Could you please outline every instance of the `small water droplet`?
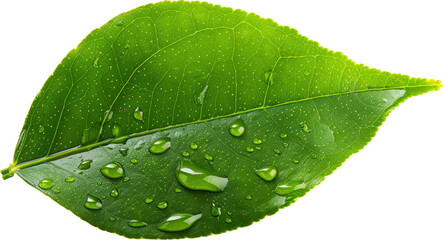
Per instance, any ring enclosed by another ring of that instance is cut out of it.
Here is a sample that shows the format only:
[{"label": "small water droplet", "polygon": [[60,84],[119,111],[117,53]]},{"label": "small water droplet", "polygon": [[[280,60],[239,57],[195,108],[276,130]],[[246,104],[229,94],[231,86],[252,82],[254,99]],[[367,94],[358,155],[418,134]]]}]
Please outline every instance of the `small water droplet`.
[{"label": "small water droplet", "polygon": [[119,150],[122,155],[125,156],[127,155],[128,151],[128,149],[127,148],[123,148]]},{"label": "small water droplet", "polygon": [[123,180],[123,182],[126,182],[130,180],[130,178],[129,177],[125,177]]},{"label": "small water droplet", "polygon": [[293,160],[294,165],[295,164],[297,164],[301,161],[297,160]]},{"label": "small water droplet", "polygon": [[181,213],[177,213],[170,216],[160,224],[157,228],[162,231],[169,232],[177,232],[186,230],[190,228],[197,221],[201,218],[202,214],[198,214],[194,215],[195,214]]},{"label": "small water droplet", "polygon": [[145,201],[146,204],[149,204],[153,202],[153,199],[151,198],[146,198]]},{"label": "small water droplet", "polygon": [[65,178],[65,182],[71,183],[75,181],[75,178],[71,176],[68,176],[70,177]]},{"label": "small water droplet", "polygon": [[170,138],[166,137],[162,137],[164,138],[161,138],[152,143],[149,148],[149,151],[154,154],[161,154],[167,151],[171,147],[171,143]]},{"label": "small water droplet", "polygon": [[123,130],[121,126],[117,124],[115,124],[114,126],[113,124],[112,131],[112,135],[115,137],[121,137],[123,134]]},{"label": "small water droplet", "polygon": [[112,162],[107,164],[101,168],[101,173],[106,177],[113,179],[117,179],[123,177],[124,173],[124,170],[121,164],[116,162]]},{"label": "small water droplet", "polygon": [[198,149],[198,145],[194,143],[191,143],[190,146],[190,148],[194,150]]},{"label": "small water droplet", "polygon": [[45,129],[43,125],[40,125],[39,128],[38,132],[41,133],[43,133]]},{"label": "small water droplet", "polygon": [[177,193],[181,193],[182,191],[180,188],[176,188],[175,191]]},{"label": "small water droplet", "polygon": [[261,178],[266,181],[270,181],[274,180],[277,175],[278,172],[275,166],[269,166],[267,167],[266,167],[255,170],[255,173]]},{"label": "small water droplet", "polygon": [[258,145],[262,143],[262,140],[258,139],[254,139],[253,142],[254,144]]},{"label": "small water droplet", "polygon": [[53,192],[57,194],[61,192],[61,190],[56,188],[55,189],[54,187]]},{"label": "small water droplet", "polygon": [[132,164],[136,164],[138,161],[135,159],[131,159],[130,161]]},{"label": "small water droplet", "polygon": [[176,170],[176,177],[180,184],[189,189],[194,190],[203,190],[213,192],[222,192],[226,186],[228,182],[228,178],[220,175],[210,170],[205,170],[195,165],[188,160],[181,160],[180,164]]},{"label": "small water droplet", "polygon": [[306,188],[306,183],[305,183],[301,181],[295,181],[293,182],[278,184],[276,188],[275,189],[275,193],[279,195],[286,195],[291,193],[297,190]]},{"label": "small water droplet", "polygon": [[117,219],[115,217],[111,217],[110,216],[109,221],[115,221]]},{"label": "small water droplet", "polygon": [[232,136],[237,137],[241,137],[245,132],[245,126],[243,120],[240,118],[238,118],[238,119],[232,122],[229,127],[229,131]]},{"label": "small water droplet", "polygon": [[252,195],[248,195],[244,198],[247,200],[252,200]]},{"label": "small water droplet", "polygon": [[133,115],[135,119],[143,122],[144,121],[143,116],[143,111],[141,111],[139,107],[137,107],[134,112]]},{"label": "small water droplet", "polygon": [[102,195],[101,198],[104,199],[107,197],[104,195]]},{"label": "small water droplet", "polygon": [[97,57],[94,61],[93,66],[94,68],[98,68],[99,67],[98,63],[99,57]]},{"label": "small water droplet", "polygon": [[201,105],[203,105],[207,90],[208,90],[208,86],[207,84],[199,95],[198,98],[198,103]]},{"label": "small water droplet", "polygon": [[262,150],[262,148],[257,146],[257,147],[254,148],[257,150]]},{"label": "small water droplet", "polygon": [[99,181],[97,183],[98,186],[102,185],[102,183],[103,182]]},{"label": "small water droplet", "polygon": [[130,227],[137,228],[146,227],[147,225],[148,224],[142,221],[136,220],[132,220],[128,222],[128,224]]},{"label": "small water droplet", "polygon": [[246,150],[247,152],[252,153],[254,150],[255,149],[251,147],[247,147]]},{"label": "small water droplet", "polygon": [[213,203],[212,202],[211,212],[212,216],[217,217],[219,217],[221,214],[221,208],[217,206]]},{"label": "small water droplet", "polygon": [[213,161],[213,157],[209,154],[205,154],[205,156],[204,156],[206,160],[211,161]]},{"label": "small water droplet", "polygon": [[272,131],[270,129],[266,129],[266,133],[268,133]]},{"label": "small water droplet", "polygon": [[96,210],[102,209],[102,203],[100,199],[91,195],[88,194],[86,200],[86,201],[84,205],[87,209]]},{"label": "small water droplet", "polygon": [[182,151],[182,156],[186,157],[190,155],[189,152],[184,151],[183,153]]},{"label": "small water droplet", "polygon": [[113,189],[110,194],[112,197],[118,197],[119,193],[117,189]]},{"label": "small water droplet", "polygon": [[311,132],[311,128],[310,130],[309,127],[306,123],[300,123],[300,125],[304,132],[308,133]]},{"label": "small water droplet", "polygon": [[310,75],[311,74],[307,71],[305,71],[304,74],[306,76]]},{"label": "small water droplet", "polygon": [[274,151],[276,155],[280,155],[281,154],[280,150],[276,149],[274,149]]},{"label": "small water droplet", "polygon": [[135,144],[134,149],[137,150],[138,150],[142,148],[145,142],[142,140],[140,140]]},{"label": "small water droplet", "polygon": [[283,142],[283,145],[286,149],[289,145],[289,144],[285,142],[284,144]]},{"label": "small water droplet", "polygon": [[39,183],[39,187],[45,190],[51,189],[54,185],[54,184],[53,180],[49,179],[42,179]]},{"label": "small water droplet", "polygon": [[317,157],[317,155],[316,154],[312,154],[311,157],[312,159],[316,159]]},{"label": "small water droplet", "polygon": [[82,161],[78,167],[78,169],[82,170],[86,170],[90,168],[90,164],[92,163],[92,160],[86,160]]},{"label": "small water droplet", "polygon": [[279,136],[282,138],[286,138],[287,136],[287,134],[285,133],[283,133]]},{"label": "small water droplet", "polygon": [[232,219],[230,218],[226,218],[225,221],[225,223],[229,223],[227,224],[232,223]]},{"label": "small water droplet", "polygon": [[116,26],[120,27],[124,25],[124,21],[122,20],[121,20],[117,22],[116,25]]},{"label": "small water droplet", "polygon": [[163,209],[167,208],[168,204],[166,201],[162,201],[164,202],[161,202],[157,204],[157,208],[162,209]]}]

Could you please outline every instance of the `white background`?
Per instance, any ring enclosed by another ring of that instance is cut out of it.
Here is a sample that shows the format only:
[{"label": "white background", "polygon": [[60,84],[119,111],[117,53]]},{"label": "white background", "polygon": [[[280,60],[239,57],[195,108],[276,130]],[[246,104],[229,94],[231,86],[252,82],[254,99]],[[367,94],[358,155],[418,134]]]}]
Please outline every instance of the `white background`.
[{"label": "white background", "polygon": [[[321,184],[291,206],[251,226],[220,235],[212,236],[206,239],[354,239],[443,239],[443,143],[443,90],[413,98],[396,109],[380,129],[377,135],[365,149],[353,156]],[[437,1],[344,1],[214,0],[209,2],[253,12],[277,22],[298,29],[300,33],[330,49],[343,52],[356,62],[395,73],[401,73],[416,77],[443,79],[443,6]],[[0,142],[0,167],[4,168],[12,161],[13,153],[23,122],[33,99],[47,78],[66,54],[73,48],[93,29],[99,27],[117,14],[150,2],[138,0],[127,1],[115,0],[28,1],[0,1],[0,117],[1,135]],[[0,183],[0,239],[78,239],[111,240],[124,238],[98,229],[91,226],[25,183],[18,176]]]}]

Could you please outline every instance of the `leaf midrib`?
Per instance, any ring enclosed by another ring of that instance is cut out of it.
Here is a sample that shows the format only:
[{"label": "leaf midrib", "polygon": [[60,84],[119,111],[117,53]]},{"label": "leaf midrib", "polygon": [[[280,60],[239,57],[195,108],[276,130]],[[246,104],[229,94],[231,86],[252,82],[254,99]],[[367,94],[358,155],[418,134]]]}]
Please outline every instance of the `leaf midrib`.
[{"label": "leaf midrib", "polygon": [[413,88],[430,87],[435,87],[439,88],[443,86],[442,84],[436,83],[435,84],[423,85],[408,86],[390,87],[369,89],[357,90],[346,92],[323,95],[302,99],[295,100],[268,106],[262,106],[242,111],[235,112],[227,115],[219,116],[213,118],[172,125],[160,128],[148,130],[131,134],[117,138],[94,143],[89,145],[75,147],[68,150],[56,153],[52,155],[28,161],[17,165],[13,165],[9,167],[9,174],[12,175],[18,170],[34,166],[43,163],[56,160],[65,157],[75,154],[91,150],[91,149],[112,143],[118,143],[127,139],[146,135],[157,132],[185,126],[195,124],[208,122],[214,120],[225,118],[256,111],[265,110],[290,104],[329,97],[346,95],[356,93],[370,92],[390,90]]}]

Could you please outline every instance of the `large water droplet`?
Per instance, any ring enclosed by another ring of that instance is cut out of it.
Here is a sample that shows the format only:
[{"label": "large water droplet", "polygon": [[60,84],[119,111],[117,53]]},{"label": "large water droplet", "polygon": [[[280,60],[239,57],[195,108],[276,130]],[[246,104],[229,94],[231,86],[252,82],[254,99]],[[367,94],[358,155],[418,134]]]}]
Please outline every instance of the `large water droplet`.
[{"label": "large water droplet", "polygon": [[149,148],[149,151],[154,154],[161,154],[167,151],[171,147],[171,143],[170,138],[166,137],[162,137],[164,138],[161,138],[152,143]]},{"label": "large water droplet", "polygon": [[42,179],[39,183],[39,187],[45,190],[51,189],[54,185],[54,183],[52,179]]},{"label": "large water droplet", "polygon": [[182,151],[182,156],[187,157],[190,155],[189,152],[184,151],[183,153]]},{"label": "large water droplet", "polygon": [[130,227],[137,228],[146,227],[147,225],[148,224],[142,221],[136,220],[132,220],[128,222],[128,224]]},{"label": "large water droplet", "polygon": [[278,172],[275,166],[270,166],[255,170],[256,174],[261,178],[266,181],[270,181],[274,180],[277,175]]},{"label": "large water droplet", "polygon": [[208,86],[207,84],[199,95],[198,98],[198,103],[201,105],[203,105],[207,90],[208,90]]},{"label": "large water droplet", "polygon": [[195,214],[181,213],[177,213],[172,215],[165,220],[163,222],[160,226],[157,227],[159,230],[167,232],[174,232],[183,231],[188,229],[197,221],[201,218],[202,214],[198,214],[194,215]]},{"label": "large water droplet", "polygon": [[78,169],[83,170],[89,169],[90,167],[91,162],[92,164],[92,160],[86,160],[82,161],[78,167]]},{"label": "large water droplet", "polygon": [[110,194],[112,197],[118,197],[119,193],[117,189],[113,189]]},{"label": "large water droplet", "polygon": [[306,183],[305,183],[301,181],[292,181],[294,182],[284,183],[278,184],[276,188],[275,189],[275,193],[279,195],[286,195],[291,193],[297,190],[306,188]]},{"label": "large water droplet", "polygon": [[195,143],[191,143],[190,146],[190,148],[194,150],[198,149],[198,145]]},{"label": "large water droplet", "polygon": [[104,176],[112,179],[116,179],[120,178],[124,176],[124,170],[121,164],[116,162],[112,162],[107,164],[101,168],[101,172]]},{"label": "large water droplet", "polygon": [[185,187],[192,190],[202,190],[214,192],[221,192],[226,186],[228,182],[228,178],[224,176],[218,174],[212,171],[203,169],[198,167],[189,161],[187,160],[181,160],[181,161],[176,171],[176,177],[179,182]]},{"label": "large water droplet", "polygon": [[229,127],[229,131],[232,136],[237,137],[241,137],[245,132],[245,126],[243,120],[240,118],[238,118],[238,119],[232,122]]},{"label": "large water droplet", "polygon": [[168,205],[169,204],[165,201],[164,201],[162,202],[161,202],[157,204],[157,208],[162,209],[166,209]]},{"label": "large water droplet", "polygon": [[102,203],[100,199],[91,195],[88,194],[84,206],[85,207],[88,209],[94,210],[98,210],[102,208]]},{"label": "large water droplet", "polygon": [[258,139],[254,139],[253,142],[254,144],[258,145],[262,143],[262,140]]},{"label": "large water droplet", "polygon": [[145,201],[146,204],[149,204],[153,202],[153,199],[151,198],[146,198]]},{"label": "large water droplet", "polygon": [[212,216],[217,217],[219,217],[221,214],[221,208],[217,206],[213,203],[212,202],[211,212]]},{"label": "large water droplet", "polygon": [[139,107],[137,107],[134,112],[133,115],[135,119],[143,122],[144,121],[143,116],[143,111],[140,110]]}]

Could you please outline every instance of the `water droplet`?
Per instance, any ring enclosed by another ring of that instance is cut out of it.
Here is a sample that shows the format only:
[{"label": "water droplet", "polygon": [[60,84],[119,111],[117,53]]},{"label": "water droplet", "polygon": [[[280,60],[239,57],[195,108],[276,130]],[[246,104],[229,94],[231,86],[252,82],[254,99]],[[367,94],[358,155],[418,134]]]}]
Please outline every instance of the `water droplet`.
[{"label": "water droplet", "polygon": [[205,170],[196,166],[188,160],[181,160],[180,164],[176,170],[176,177],[179,182],[185,187],[192,190],[202,190],[214,192],[222,192],[226,186],[228,182],[228,178],[220,175],[210,170]]},{"label": "water droplet", "polygon": [[130,180],[130,178],[129,177],[125,177],[123,180],[123,182],[126,182]]},{"label": "water droplet", "polygon": [[211,161],[213,161],[213,157],[209,154],[205,154],[205,156],[204,156],[206,160]]},{"label": "water droplet", "polygon": [[131,159],[130,161],[132,164],[136,164],[138,161],[135,159]]},{"label": "water droplet", "polygon": [[116,25],[117,26],[119,27],[124,25],[124,21],[122,20],[121,20],[117,22]]},{"label": "water droplet", "polygon": [[258,145],[262,143],[262,140],[258,139],[254,139],[253,142],[254,144]]},{"label": "water droplet", "polygon": [[212,216],[217,217],[219,217],[221,214],[221,208],[217,206],[213,203],[212,202],[211,212]]},{"label": "water droplet", "polygon": [[117,219],[115,217],[111,217],[110,216],[109,221],[115,221]]},{"label": "water droplet", "polygon": [[139,107],[137,107],[134,112],[133,115],[135,119],[143,122],[144,121],[143,118],[143,111],[140,110]]},{"label": "water droplet", "polygon": [[316,159],[317,157],[317,155],[316,154],[312,154],[311,157],[312,159]]},{"label": "water droplet", "polygon": [[285,133],[283,133],[279,136],[282,138],[286,138],[287,136],[287,134]]},{"label": "water droplet", "polygon": [[300,125],[304,132],[308,133],[311,132],[311,128],[310,130],[308,126],[306,123],[300,123]]},{"label": "water droplet", "polygon": [[245,132],[245,126],[243,120],[240,118],[238,118],[238,119],[232,122],[229,127],[229,131],[232,136],[237,137],[241,137]]},{"label": "water droplet", "polygon": [[119,150],[122,155],[125,156],[127,155],[128,151],[128,149],[127,148],[123,148]]},{"label": "water droplet", "polygon": [[82,170],[86,170],[90,168],[90,164],[92,163],[92,160],[86,160],[82,161],[78,167],[78,169]]},{"label": "water droplet", "polygon": [[267,133],[271,132],[271,129],[266,129],[266,133]]},{"label": "water droplet", "polygon": [[107,197],[104,195],[102,195],[101,198],[104,199]]},{"label": "water droplet", "polygon": [[252,195],[249,195],[244,198],[247,200],[252,200]]},{"label": "water droplet", "polygon": [[97,57],[94,61],[93,66],[94,68],[98,68],[99,67],[98,64],[99,57]]},{"label": "water droplet", "polygon": [[120,194],[119,193],[117,189],[113,189],[110,194],[112,197],[116,197]]},{"label": "water droplet", "polygon": [[286,149],[289,145],[289,144],[285,142],[284,144],[283,142],[283,145]]},{"label": "water droplet", "polygon": [[254,150],[255,149],[251,147],[247,147],[246,150],[247,152],[252,153]]},{"label": "water droplet", "polygon": [[153,202],[153,199],[151,198],[146,198],[145,201],[146,204],[149,204]]},{"label": "water droplet", "polygon": [[134,149],[137,150],[138,150],[142,148],[145,142],[142,140],[140,140],[135,144]]},{"label": "water droplet", "polygon": [[225,223],[229,223],[227,224],[232,223],[232,219],[230,218],[226,218],[225,221]]},{"label": "water droplet", "polygon": [[54,184],[53,180],[49,179],[42,179],[39,183],[39,187],[45,190],[51,189],[54,185]]},{"label": "water droplet", "polygon": [[55,189],[54,187],[53,192],[57,194],[61,192],[61,190],[56,188]]},{"label": "water droplet", "polygon": [[115,137],[121,137],[123,134],[123,130],[121,126],[117,124],[115,124],[114,126],[113,124],[112,131],[112,135]]},{"label": "water droplet", "polygon": [[65,178],[65,182],[71,183],[75,181],[75,178],[71,176],[68,176],[70,177]]},{"label": "water droplet", "polygon": [[202,214],[198,214],[194,215],[195,214],[181,213],[177,213],[172,215],[162,222],[160,226],[157,227],[159,230],[167,232],[174,232],[183,231],[188,229],[197,221],[201,218]]},{"label": "water droplet", "polygon": [[294,165],[295,164],[297,164],[301,161],[297,160],[293,160]]},{"label": "water droplet", "polygon": [[307,71],[305,71],[304,74],[306,76],[310,75],[311,74]]},{"label": "water droplet", "polygon": [[100,199],[91,195],[88,194],[84,206],[85,207],[88,209],[94,210],[98,210],[102,208],[102,203]]},{"label": "water droplet", "polygon": [[194,150],[198,149],[198,145],[194,143],[191,143],[190,146],[190,148]]},{"label": "water droplet", "polygon": [[166,137],[162,137],[164,138],[161,138],[152,143],[149,148],[149,151],[154,154],[161,154],[167,151],[171,147],[171,143],[170,138]]},{"label": "water droplet", "polygon": [[255,173],[261,178],[266,181],[270,181],[274,180],[277,175],[278,172],[275,166],[270,166],[255,170]]},{"label": "water droplet", "polygon": [[176,188],[175,191],[177,193],[181,193],[182,191],[180,188]]},{"label": "water droplet", "polygon": [[162,201],[164,202],[161,202],[157,204],[157,208],[162,209],[163,209],[167,208],[168,204],[166,201]]},{"label": "water droplet", "polygon": [[102,185],[102,183],[103,182],[99,181],[98,180],[97,185],[101,186],[99,185]]},{"label": "water droplet", "polygon": [[257,150],[262,150],[262,148],[257,146],[257,147],[254,148]]},{"label": "water droplet", "polygon": [[201,105],[203,105],[207,90],[208,90],[208,86],[207,84],[199,95],[198,98],[198,103]]},{"label": "water droplet", "polygon": [[306,188],[306,183],[305,183],[301,181],[296,181],[287,183],[280,184],[279,183],[275,189],[275,193],[279,195],[286,195],[291,193],[297,190]]},{"label": "water droplet", "polygon": [[190,155],[188,151],[187,153],[186,151],[182,153],[182,156],[186,157]]},{"label": "water droplet", "polygon": [[124,170],[121,164],[116,162],[112,162],[107,164],[101,168],[101,173],[106,177],[113,179],[117,179],[123,177],[124,173]]},{"label": "water droplet", "polygon": [[275,154],[280,155],[281,154],[280,150],[276,149],[274,149]]},{"label": "water droplet", "polygon": [[38,131],[39,133],[43,133],[45,129],[43,125],[40,125]]},{"label": "water droplet", "polygon": [[146,227],[147,225],[148,224],[142,221],[136,220],[132,220],[128,222],[128,224],[130,227],[137,228]]}]

